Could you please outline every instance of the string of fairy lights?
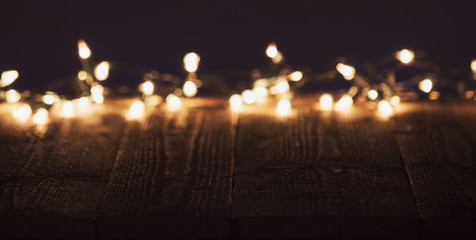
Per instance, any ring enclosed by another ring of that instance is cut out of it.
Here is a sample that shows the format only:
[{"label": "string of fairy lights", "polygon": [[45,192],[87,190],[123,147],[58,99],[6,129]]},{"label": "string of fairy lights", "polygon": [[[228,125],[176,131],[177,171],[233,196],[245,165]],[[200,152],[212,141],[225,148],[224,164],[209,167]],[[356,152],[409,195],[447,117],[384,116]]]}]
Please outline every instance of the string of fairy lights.
[{"label": "string of fairy lights", "polygon": [[[335,70],[312,74],[297,70],[293,71],[291,67],[285,64],[284,54],[277,47],[276,43],[270,43],[265,52],[269,62],[269,68],[265,71],[252,73],[252,83],[248,89],[231,89],[235,92],[229,98],[230,111],[237,112],[243,111],[244,105],[261,104],[272,101],[276,103],[276,113],[282,116],[289,115],[292,111],[292,100],[298,89],[305,88],[307,83],[324,78],[341,78],[351,83],[350,88],[339,94],[321,93],[318,103],[319,108],[324,111],[342,111],[351,109],[355,101],[370,101],[375,102],[378,113],[384,116],[391,116],[400,103],[400,98],[399,94],[403,89],[416,86],[422,95],[432,100],[440,98],[440,92],[433,88],[439,79],[438,73],[432,72],[426,72],[404,82],[396,82],[395,72],[407,66],[415,66],[424,69],[433,66],[418,59],[414,51],[407,49],[400,50],[393,55],[392,61],[399,63],[379,70],[377,66],[370,65],[365,70],[360,71],[340,57],[336,63]],[[64,117],[72,117],[83,109],[93,104],[104,104],[105,94],[108,90],[102,83],[109,78],[110,62],[104,61],[94,64],[91,59],[91,50],[84,40],[78,40],[78,53],[82,68],[77,75],[80,96],[68,97],[49,91],[32,98],[29,91],[20,92],[12,88],[12,84],[20,77],[17,70],[7,70],[2,72],[0,80],[0,101],[16,105],[11,111],[14,118],[22,122],[31,121],[37,124],[47,124],[52,112]],[[178,111],[182,106],[182,99],[196,96],[200,87],[207,84],[199,79],[196,73],[200,62],[200,56],[196,53],[192,52],[185,55],[183,59],[183,67],[187,75],[183,77],[166,78],[154,71],[144,74],[144,82],[139,85],[138,89],[142,96],[133,102],[125,116],[129,120],[140,119],[147,110],[163,103],[168,111]],[[457,87],[464,97],[469,99],[474,97],[474,91],[461,82]],[[469,67],[472,72],[471,82],[476,80],[476,60],[472,60]],[[169,85],[167,92],[158,94],[158,89],[165,85]]]}]

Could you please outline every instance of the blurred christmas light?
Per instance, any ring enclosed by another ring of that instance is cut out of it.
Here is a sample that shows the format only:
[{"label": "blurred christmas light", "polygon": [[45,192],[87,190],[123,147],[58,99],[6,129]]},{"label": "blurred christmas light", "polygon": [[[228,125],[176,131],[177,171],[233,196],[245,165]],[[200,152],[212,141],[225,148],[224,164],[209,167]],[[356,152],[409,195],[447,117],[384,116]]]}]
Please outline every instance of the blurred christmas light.
[{"label": "blurred christmas light", "polygon": [[184,61],[184,67],[186,71],[192,73],[192,72],[196,72],[200,60],[200,56],[192,51],[184,56],[183,63]]},{"label": "blurred christmas light", "polygon": [[189,80],[185,82],[183,86],[183,92],[186,97],[194,97],[197,93],[197,88],[196,84],[192,81]]},{"label": "blurred christmas light", "polygon": [[351,96],[346,94],[344,95],[343,95],[339,101],[335,104],[334,109],[338,111],[346,110],[352,107],[353,103],[353,100]]},{"label": "blurred christmas light", "polygon": [[243,103],[241,96],[237,94],[234,94],[230,97],[229,102],[230,106],[232,111],[237,111],[241,110]]},{"label": "blurred christmas light", "polygon": [[324,94],[320,97],[319,102],[321,109],[326,110],[331,110],[332,108],[333,103],[333,99],[332,95],[328,94]]},{"label": "blurred christmas light", "polygon": [[6,101],[9,103],[13,103],[17,102],[21,100],[21,94],[17,91],[13,89],[11,89],[7,91],[6,90],[5,95]]},{"label": "blurred christmas light", "polygon": [[252,93],[254,92],[250,90],[246,90],[244,91],[243,91],[241,95],[244,103],[249,104],[251,104],[255,102],[256,101],[256,97],[254,93]]},{"label": "blurred christmas light", "polygon": [[80,58],[84,59],[88,59],[91,55],[91,52],[88,46],[84,40],[80,39],[78,42],[78,51]]},{"label": "blurred christmas light", "polygon": [[288,76],[291,81],[300,81],[302,79],[303,75],[301,71],[295,71],[293,72]]},{"label": "blurred christmas light", "polygon": [[421,81],[420,81],[418,86],[421,91],[427,93],[428,93],[432,90],[433,84],[432,80],[430,79],[425,79]]},{"label": "blurred christmas light", "polygon": [[17,79],[19,75],[18,71],[14,70],[10,70],[2,72],[0,79],[0,87],[5,87],[10,85]]},{"label": "blurred christmas light", "polygon": [[106,80],[108,78],[109,74],[109,69],[110,67],[109,62],[105,61],[104,61],[97,65],[94,72],[97,80],[102,81]]},{"label": "blurred christmas light", "polygon": [[181,100],[177,96],[173,94],[169,94],[166,98],[167,109],[171,111],[175,111],[179,109],[180,109],[182,103]]},{"label": "blurred christmas light", "polygon": [[414,52],[410,50],[406,49],[404,49],[398,52],[397,52],[396,56],[398,60],[405,64],[408,64],[412,62],[414,58]]},{"label": "blurred christmas light", "polygon": [[370,100],[375,100],[378,96],[378,92],[375,90],[370,90],[367,95]]},{"label": "blurred christmas light", "polygon": [[145,109],[145,106],[143,102],[139,100],[135,100],[132,104],[126,116],[127,119],[129,120],[138,119],[142,117],[144,113]]},{"label": "blurred christmas light", "polygon": [[33,122],[37,124],[46,124],[48,120],[49,114],[48,110],[47,110],[44,108],[39,108],[33,116]]},{"label": "blurred christmas light", "polygon": [[30,119],[32,112],[30,105],[29,105],[25,103],[23,104],[22,104],[18,107],[14,109],[12,113],[15,119],[19,120],[17,121],[25,122]]},{"label": "blurred christmas light", "polygon": [[354,77],[356,70],[355,72],[355,68],[349,65],[343,64],[344,63],[341,63],[337,64],[336,68],[339,73],[341,73],[346,80],[352,80]]},{"label": "blurred christmas light", "polygon": [[285,116],[290,114],[291,112],[292,106],[290,101],[286,99],[281,99],[283,100],[279,100],[277,104],[277,114],[281,116]]}]

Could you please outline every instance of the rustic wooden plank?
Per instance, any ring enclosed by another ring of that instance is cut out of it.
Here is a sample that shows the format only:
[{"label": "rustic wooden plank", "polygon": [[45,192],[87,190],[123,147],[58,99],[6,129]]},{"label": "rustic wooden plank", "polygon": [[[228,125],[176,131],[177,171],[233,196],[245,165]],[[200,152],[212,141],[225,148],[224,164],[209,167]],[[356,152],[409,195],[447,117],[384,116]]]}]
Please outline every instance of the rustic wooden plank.
[{"label": "rustic wooden plank", "polygon": [[418,238],[418,215],[407,176],[403,168],[393,133],[391,120],[384,121],[375,116],[374,112],[360,106],[355,107],[351,113],[342,113],[317,111],[312,107],[315,99],[303,99],[303,105],[296,104],[297,114],[286,117],[278,117],[273,113],[255,113],[245,112],[240,114],[238,129],[233,201],[234,234],[246,238],[278,237],[283,238]]},{"label": "rustic wooden plank", "polygon": [[401,113],[397,117],[400,122],[397,134],[397,138],[405,165],[406,170],[410,178],[417,205],[422,219],[422,236],[426,238],[443,238],[476,237],[476,232],[474,228],[476,221],[476,171],[475,159],[476,139],[474,124],[476,119],[474,103],[460,103],[414,103],[404,105]]},{"label": "rustic wooden plank", "polygon": [[221,107],[193,107],[199,99],[194,99],[193,102],[184,102],[184,108],[174,114],[160,107],[143,122],[132,122],[128,124],[108,185],[101,212],[102,217],[98,224],[98,238],[179,238],[188,237],[211,238],[229,238],[229,226],[231,199],[233,161],[232,156],[233,141],[230,114]]},{"label": "rustic wooden plank", "polygon": [[[23,152],[22,158],[10,172],[3,193],[0,207],[5,210],[0,221],[11,221],[17,224],[23,223],[28,231],[15,232],[19,228],[1,228],[0,236],[9,236],[13,234],[18,238],[28,238],[40,236],[47,238],[75,238],[82,239],[95,237],[95,220],[102,197],[114,159],[124,123],[124,118],[118,114],[96,109],[87,114],[70,118],[52,118],[51,122],[44,126],[44,132],[37,133],[27,142],[28,150]],[[36,126],[30,122],[24,123],[26,128],[33,133]],[[65,231],[56,229],[58,225],[63,227]],[[15,150],[22,153],[20,149]]]}]

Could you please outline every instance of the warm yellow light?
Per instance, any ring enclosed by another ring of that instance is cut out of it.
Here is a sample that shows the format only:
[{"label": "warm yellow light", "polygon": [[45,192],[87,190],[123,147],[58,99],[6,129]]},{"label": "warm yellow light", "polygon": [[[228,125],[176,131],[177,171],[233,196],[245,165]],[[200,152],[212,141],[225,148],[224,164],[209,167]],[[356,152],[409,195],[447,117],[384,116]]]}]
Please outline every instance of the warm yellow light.
[{"label": "warm yellow light", "polygon": [[80,70],[77,75],[78,79],[82,81],[86,80],[88,75],[87,76],[87,72],[83,70]]},{"label": "warm yellow light", "polygon": [[301,71],[295,71],[293,72],[288,76],[290,80],[295,81],[300,81],[302,79],[303,75]]},{"label": "warm yellow light", "polygon": [[2,72],[0,80],[0,87],[5,87],[11,84],[17,79],[19,75],[18,71],[14,70],[10,70]]},{"label": "warm yellow light", "polygon": [[186,97],[192,97],[196,95],[197,93],[197,88],[196,84],[192,81],[189,80],[185,82],[183,86],[183,92]]},{"label": "warm yellow light", "polygon": [[378,111],[380,115],[385,117],[390,116],[393,112],[393,108],[391,104],[386,100],[380,100],[378,104]]},{"label": "warm yellow light", "polygon": [[472,59],[471,66],[472,71],[476,74],[476,59],[474,59],[473,61]]},{"label": "warm yellow light", "polygon": [[72,117],[74,114],[74,106],[72,102],[70,101],[64,101],[62,104],[61,108],[62,114],[65,117]]},{"label": "warm yellow light", "polygon": [[17,91],[13,89],[11,89],[7,91],[6,90],[5,95],[6,101],[10,103],[14,103],[20,101],[21,97],[20,93]]},{"label": "warm yellow light", "polygon": [[46,124],[48,120],[49,114],[48,110],[47,110],[44,108],[39,108],[33,116],[33,122],[37,124]]},{"label": "warm yellow light", "polygon": [[89,105],[90,101],[88,97],[82,96],[84,97],[79,98],[78,103],[79,105],[83,107]]},{"label": "warm yellow light", "polygon": [[229,102],[230,106],[232,111],[239,111],[241,108],[243,103],[242,100],[241,96],[237,94],[234,94],[230,97]]},{"label": "warm yellow light", "polygon": [[276,44],[273,42],[269,44],[266,50],[266,52],[267,56],[271,58],[275,58],[277,56],[278,52]]},{"label": "warm yellow light", "polygon": [[55,103],[56,98],[52,95],[46,94],[47,95],[43,95],[42,100],[42,102],[48,105],[51,105]]},{"label": "warm yellow light", "polygon": [[440,93],[437,91],[431,91],[429,94],[428,98],[431,100],[438,100],[440,96]]},{"label": "warm yellow light", "polygon": [[333,99],[332,95],[328,94],[324,94],[320,97],[319,102],[321,109],[326,110],[331,110],[333,105]]},{"label": "warm yellow light", "polygon": [[336,68],[339,73],[341,73],[346,80],[350,80],[354,78],[355,72],[355,68],[349,65],[343,64],[344,63],[340,63],[338,64],[337,64]]},{"label": "warm yellow light", "polygon": [[278,100],[277,109],[277,114],[281,116],[289,115],[291,112],[292,107],[291,102],[287,99],[283,99],[279,101]]},{"label": "warm yellow light", "polygon": [[84,40],[80,39],[78,42],[78,50],[80,58],[84,59],[88,59],[90,57],[91,53],[91,52],[88,46]]},{"label": "warm yellow light", "polygon": [[241,95],[244,103],[249,104],[251,104],[255,102],[256,101],[256,97],[254,93],[252,93],[254,92],[250,90],[246,90],[244,91],[243,91]]},{"label": "warm yellow light", "polygon": [[141,118],[143,115],[145,110],[145,106],[143,102],[139,100],[135,100],[137,101],[134,101],[129,110],[126,116],[126,118],[130,120],[137,119]]},{"label": "warm yellow light", "polygon": [[282,62],[283,58],[283,57],[282,53],[278,51],[276,55],[276,56],[271,59],[273,63],[277,64]]},{"label": "warm yellow light", "polygon": [[340,111],[348,109],[353,106],[353,100],[351,96],[346,94],[344,95],[343,95],[339,101],[335,104],[334,109],[338,111]]},{"label": "warm yellow light", "polygon": [[379,95],[377,91],[375,90],[370,90],[367,95],[370,100],[375,100],[378,96]]},{"label": "warm yellow light", "polygon": [[152,95],[154,91],[154,85],[151,81],[147,81],[143,83],[141,87],[141,91],[146,95]]},{"label": "warm yellow light", "polygon": [[193,52],[190,52],[185,55],[183,60],[184,64],[184,67],[187,72],[196,72],[200,60],[200,56],[197,54]]},{"label": "warm yellow light", "polygon": [[93,102],[100,104],[103,103],[104,99],[103,94],[104,90],[103,86],[99,84],[96,84],[92,86],[90,92],[91,90],[91,94]]},{"label": "warm yellow light", "polygon": [[418,86],[420,90],[426,93],[429,93],[432,89],[433,85],[432,80],[428,79],[423,79],[425,80],[420,81]]},{"label": "warm yellow light", "polygon": [[253,92],[257,98],[263,98],[267,96],[268,94],[268,90],[264,87],[258,86],[260,87],[255,87],[253,90]]},{"label": "warm yellow light", "polygon": [[393,96],[390,100],[391,104],[394,106],[398,106],[400,102],[400,97],[398,96]]},{"label": "warm yellow light", "polygon": [[180,99],[180,98],[173,94],[170,94],[166,97],[167,109],[171,111],[175,111],[179,109],[180,108],[182,103]]},{"label": "warm yellow light", "polygon": [[31,116],[32,112],[30,105],[26,104],[22,104],[22,105],[13,110],[12,115],[13,113],[14,118],[22,122],[26,122]]},{"label": "warm yellow light", "polygon": [[109,69],[110,67],[109,62],[105,61],[102,62],[96,66],[94,73],[95,75],[97,80],[102,81],[107,79],[109,75]]},{"label": "warm yellow light", "polygon": [[286,81],[288,80],[283,79],[281,80],[279,80],[275,87],[276,93],[284,93],[288,91],[289,91],[290,87],[288,82]]},{"label": "warm yellow light", "polygon": [[414,52],[410,50],[406,49],[402,49],[404,50],[399,51],[396,56],[398,60],[405,64],[411,63],[413,61],[414,57]]}]

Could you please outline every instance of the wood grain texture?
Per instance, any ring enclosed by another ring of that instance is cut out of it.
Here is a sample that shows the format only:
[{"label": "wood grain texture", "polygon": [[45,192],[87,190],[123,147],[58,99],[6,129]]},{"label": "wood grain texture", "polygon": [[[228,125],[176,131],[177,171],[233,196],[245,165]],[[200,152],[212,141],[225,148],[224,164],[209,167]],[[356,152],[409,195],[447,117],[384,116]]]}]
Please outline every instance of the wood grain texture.
[{"label": "wood grain texture", "polygon": [[[278,117],[273,113],[241,113],[238,124],[236,168],[234,180],[233,217],[237,219],[237,234],[245,238],[277,237],[282,238],[314,238],[318,237],[333,238],[371,238],[375,237],[414,238],[418,237],[418,214],[409,183],[403,167],[392,129],[392,125],[387,121],[377,120],[371,111],[362,107],[357,107],[350,113],[337,113],[317,111],[313,107],[314,99],[302,99],[301,104],[297,101],[297,112],[287,117]],[[309,231],[311,225],[317,226]],[[254,218],[262,218],[259,222]]]},{"label": "wood grain texture", "polygon": [[277,117],[274,102],[244,107],[241,113],[230,113],[226,99],[184,99],[184,108],[173,113],[160,106],[153,109],[140,121],[128,121],[123,118],[131,100],[109,102],[90,113],[68,118],[52,117],[52,121],[42,130],[33,124],[14,122],[9,104],[0,104],[0,220],[0,238],[96,239],[219,238],[247,239],[252,238],[394,238],[399,239],[476,238],[476,152],[476,105],[472,102],[404,102],[392,117],[385,119],[378,116],[371,103],[359,103],[349,112],[323,111],[316,107],[317,96],[294,98],[292,115]]},{"label": "wood grain texture", "polygon": [[[99,236],[106,238],[147,238],[148,236],[179,237],[224,238],[229,236],[229,226],[231,199],[231,184],[233,162],[232,157],[232,136],[230,114],[226,111],[218,109],[194,108],[172,113],[159,108],[148,116],[144,122],[132,122],[127,126],[107,188],[107,192],[101,208],[101,216],[105,216],[99,223]],[[118,230],[117,226],[127,226]]]},{"label": "wood grain texture", "polygon": [[[432,103],[404,105],[405,110],[396,117],[400,123],[397,130],[397,138],[405,165],[406,170],[409,176],[420,215],[423,220],[423,237],[433,238],[438,237],[444,238],[455,237],[476,237],[476,232],[474,228],[476,209],[476,176],[475,159],[476,139],[474,126],[476,117],[474,113],[475,107],[473,103]],[[443,226],[450,221],[454,222],[444,228]]]},{"label": "wood grain texture", "polygon": [[[30,238],[36,236],[47,238],[89,238],[95,236],[95,218],[102,200],[103,193],[111,170],[124,123],[123,118],[114,113],[102,111],[98,114],[93,114],[87,118],[80,116],[69,118],[57,118],[48,124],[39,129],[29,123],[24,123],[15,127],[10,130],[29,131],[28,140],[24,140],[26,146],[21,143],[13,143],[19,154],[29,154],[18,159],[14,168],[10,169],[1,200],[1,209],[5,209],[3,216],[10,221],[32,225],[32,232],[22,231],[17,231],[18,228],[1,228],[0,236],[8,236],[14,233],[16,237]],[[5,158],[5,161],[15,160],[15,155],[11,154],[12,158]],[[68,223],[77,227],[66,227]],[[65,227],[58,230],[56,225]]]}]

